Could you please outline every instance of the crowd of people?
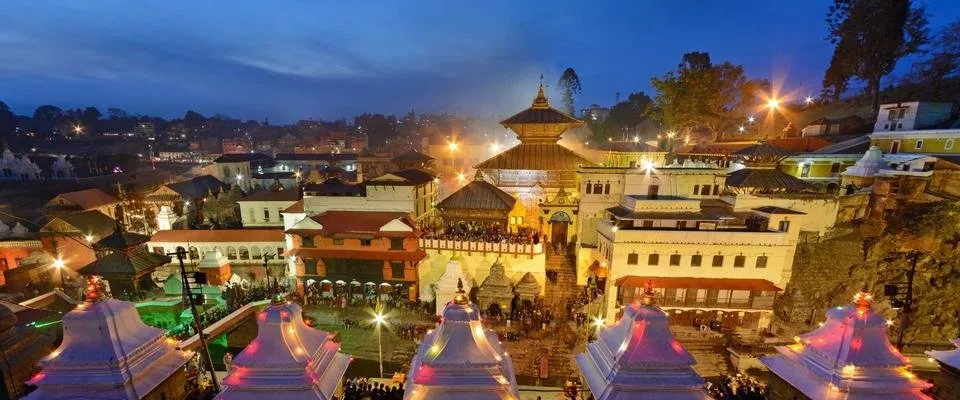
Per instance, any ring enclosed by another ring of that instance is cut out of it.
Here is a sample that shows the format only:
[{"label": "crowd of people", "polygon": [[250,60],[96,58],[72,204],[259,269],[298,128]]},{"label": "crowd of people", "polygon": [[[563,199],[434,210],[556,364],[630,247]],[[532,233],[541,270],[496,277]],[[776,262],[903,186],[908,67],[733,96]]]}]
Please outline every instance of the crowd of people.
[{"label": "crowd of people", "polygon": [[403,399],[404,393],[404,388],[402,383],[389,385],[376,382],[372,382],[366,378],[350,378],[345,381],[343,385],[343,400],[399,400]]},{"label": "crowd of people", "polygon": [[517,233],[506,233],[499,224],[481,224],[473,222],[456,224],[451,222],[441,226],[421,226],[421,237],[425,239],[431,239],[509,244],[540,244],[540,232],[522,226]]},{"label": "crowd of people", "polygon": [[719,400],[761,400],[766,399],[766,390],[764,386],[754,378],[739,373],[735,375],[727,375],[722,377],[720,382],[716,384],[708,382],[705,387],[706,391],[711,398]]}]

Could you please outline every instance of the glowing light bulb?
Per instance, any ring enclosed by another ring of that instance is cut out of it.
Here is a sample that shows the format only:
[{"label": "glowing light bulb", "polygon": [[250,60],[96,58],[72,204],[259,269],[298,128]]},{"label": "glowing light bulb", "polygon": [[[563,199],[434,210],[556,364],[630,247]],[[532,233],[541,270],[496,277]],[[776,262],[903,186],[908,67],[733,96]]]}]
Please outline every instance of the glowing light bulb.
[{"label": "glowing light bulb", "polygon": [[780,102],[778,99],[774,98],[773,98],[769,100],[768,99],[767,105],[769,108],[774,109],[778,107]]}]

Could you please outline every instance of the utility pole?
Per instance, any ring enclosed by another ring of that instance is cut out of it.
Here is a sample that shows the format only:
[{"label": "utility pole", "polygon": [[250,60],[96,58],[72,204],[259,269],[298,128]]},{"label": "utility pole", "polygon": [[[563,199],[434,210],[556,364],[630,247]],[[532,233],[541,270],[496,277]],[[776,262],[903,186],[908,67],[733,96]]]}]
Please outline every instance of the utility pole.
[{"label": "utility pole", "polygon": [[197,332],[203,356],[210,374],[212,385],[216,393],[220,391],[220,387],[215,374],[214,367],[198,312],[191,290],[184,262],[185,250],[182,249],[174,253],[168,253],[168,255],[175,254],[179,262],[181,277],[183,285],[183,290],[190,307],[193,318],[193,323],[195,331]]},{"label": "utility pole", "polygon": [[910,322],[909,315],[912,314],[913,286],[914,275],[915,275],[920,252],[914,251],[909,254],[911,261],[911,268],[907,271],[906,294],[901,314],[901,325],[898,333],[897,346],[898,350],[902,352],[903,350],[903,342],[905,332]]}]

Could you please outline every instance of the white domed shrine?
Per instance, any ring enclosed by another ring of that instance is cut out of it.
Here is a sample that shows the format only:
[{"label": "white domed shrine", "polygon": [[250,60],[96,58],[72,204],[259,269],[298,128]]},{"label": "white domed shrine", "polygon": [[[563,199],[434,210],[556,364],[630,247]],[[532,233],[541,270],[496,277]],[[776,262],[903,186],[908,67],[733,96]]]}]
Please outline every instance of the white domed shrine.
[{"label": "white domed shrine", "polygon": [[704,382],[691,368],[697,361],[682,347],[669,330],[668,319],[663,310],[653,304],[654,293],[649,282],[640,301],[635,301],[626,307],[622,318],[611,326],[603,328],[596,341],[588,344],[587,351],[576,356],[577,365],[585,379],[586,384],[596,400],[645,399],[709,399],[703,389]]},{"label": "white domed shrine", "polygon": [[855,296],[853,304],[832,308],[827,313],[827,319],[821,327],[795,338],[797,344],[776,347],[779,354],[761,358],[761,362],[775,375],[770,383],[770,398],[792,398],[798,394],[814,399],[930,399],[922,391],[931,385],[914,376],[909,370],[909,361],[889,342],[886,332],[889,322],[871,309],[871,295],[864,290]]},{"label": "white domed shrine", "polygon": [[447,304],[443,311],[443,319],[438,328],[427,333],[414,358],[407,379],[404,400],[433,400],[438,399],[475,400],[485,399],[496,400],[519,399],[512,359],[502,347],[495,332],[484,329],[480,317],[480,309],[468,299],[460,282],[460,289],[452,301]]},{"label": "white domed shrine", "polygon": [[257,315],[258,335],[233,361],[229,374],[223,381],[224,390],[215,398],[223,400],[265,399],[272,398],[290,400],[321,400],[332,399],[351,360],[350,356],[339,353],[340,345],[332,341],[330,333],[307,326],[301,317],[301,309],[298,305],[275,302]]}]

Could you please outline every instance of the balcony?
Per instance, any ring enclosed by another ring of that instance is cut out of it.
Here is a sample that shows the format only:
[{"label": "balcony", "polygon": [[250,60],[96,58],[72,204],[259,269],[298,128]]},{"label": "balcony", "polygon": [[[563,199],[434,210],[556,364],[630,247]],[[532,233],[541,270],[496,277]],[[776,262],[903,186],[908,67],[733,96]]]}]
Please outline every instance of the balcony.
[{"label": "balcony", "polygon": [[447,250],[488,253],[511,254],[528,254],[530,255],[543,253],[543,243],[534,244],[530,243],[506,243],[496,242],[466,241],[439,239],[419,239],[420,248],[427,250]]},{"label": "balcony", "polygon": [[695,298],[675,299],[667,299],[660,297],[655,300],[657,305],[664,309],[671,308],[710,309],[760,310],[772,310],[775,296],[771,295],[754,295],[747,299],[723,299],[711,298],[699,299]]}]

